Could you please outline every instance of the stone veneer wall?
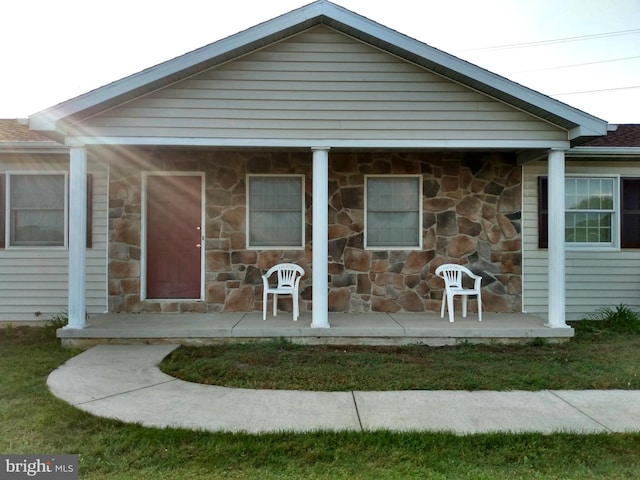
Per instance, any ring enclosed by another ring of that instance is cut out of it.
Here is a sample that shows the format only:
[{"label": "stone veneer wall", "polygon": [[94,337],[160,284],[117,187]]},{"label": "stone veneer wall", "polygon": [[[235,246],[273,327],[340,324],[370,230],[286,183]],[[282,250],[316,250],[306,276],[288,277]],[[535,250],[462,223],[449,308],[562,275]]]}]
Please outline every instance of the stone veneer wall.
[{"label": "stone veneer wall", "polygon": [[[311,310],[312,166],[311,152],[269,153],[159,150],[138,152],[125,159],[104,157],[110,164],[109,233],[109,310],[115,312],[194,312],[253,311],[262,309],[262,273],[277,262],[299,263],[307,272],[301,283],[300,312]],[[441,264],[447,262],[464,264],[483,275],[483,298],[486,311],[521,311],[521,170],[512,155],[451,152],[442,153],[356,152],[352,153],[331,152],[329,164],[329,310],[357,313],[373,311],[386,312],[440,310],[444,284],[432,273]],[[205,302],[176,301],[172,302],[140,301],[141,168],[152,171],[205,171],[206,178]],[[306,248],[298,250],[246,250],[246,173],[259,174],[305,174]],[[420,251],[364,250],[364,181],[368,174],[421,174],[423,178],[423,247]],[[281,300],[283,309],[291,310],[290,296]]]}]

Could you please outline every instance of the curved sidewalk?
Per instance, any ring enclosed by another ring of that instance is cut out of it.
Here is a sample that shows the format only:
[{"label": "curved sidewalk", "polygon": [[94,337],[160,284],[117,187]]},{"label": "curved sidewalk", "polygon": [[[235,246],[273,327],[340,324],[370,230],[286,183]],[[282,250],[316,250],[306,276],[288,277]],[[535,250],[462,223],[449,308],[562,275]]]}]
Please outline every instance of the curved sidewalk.
[{"label": "curved sidewalk", "polygon": [[177,345],[102,345],[90,349],[71,359],[50,374],[47,383],[53,394],[79,408],[95,415],[156,427],[177,427],[198,430],[258,433],[280,431],[347,430],[450,431],[462,434],[498,431],[549,433],[559,431],[583,433],[640,431],[640,391],[607,390],[577,391],[513,391],[507,392],[473,391],[323,392],[237,389],[189,383],[164,374],[156,367]]}]

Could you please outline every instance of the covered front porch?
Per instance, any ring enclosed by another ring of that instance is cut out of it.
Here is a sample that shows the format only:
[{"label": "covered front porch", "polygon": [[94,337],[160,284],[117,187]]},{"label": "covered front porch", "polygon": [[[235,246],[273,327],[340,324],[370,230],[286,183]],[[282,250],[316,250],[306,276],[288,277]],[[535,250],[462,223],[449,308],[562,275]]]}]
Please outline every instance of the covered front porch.
[{"label": "covered front porch", "polygon": [[[281,337],[310,341],[444,344],[468,340],[569,336],[565,304],[564,179],[566,151],[584,140],[606,134],[608,123],[410,38],[329,2],[319,1],[36,114],[30,117],[30,129],[69,145],[68,307],[69,327],[59,333],[64,342],[76,339],[171,341],[187,338],[217,340]],[[466,264],[485,274],[482,295],[487,315],[481,325],[473,317],[450,324],[439,316],[443,287],[433,272],[442,263]],[[276,263],[299,263],[307,272],[300,295],[302,316],[296,324],[284,316],[263,323],[260,313],[261,274]],[[523,164],[547,157],[548,250],[530,242],[539,232],[535,206],[523,211],[522,198],[537,193],[522,189]],[[109,224],[104,250],[107,277],[95,275],[87,261],[88,212],[107,216]],[[524,248],[540,250],[539,281],[524,294]],[[96,165],[109,168],[103,197],[88,195],[87,172]],[[105,278],[107,303],[104,308],[86,283]],[[184,300],[195,304],[174,316],[167,303]],[[86,321],[86,313],[106,310],[115,314]],[[169,278],[167,289],[156,289],[155,280]],[[544,315],[544,319],[514,313],[525,310]],[[177,242],[166,237],[173,232],[184,233]],[[155,246],[182,246],[169,253]],[[174,183],[150,180],[156,177],[172,177]],[[195,259],[186,269],[179,264],[185,258]],[[168,216],[167,205],[181,206]],[[185,227],[173,219],[190,219]],[[280,202],[276,191],[288,192]]]},{"label": "covered front porch", "polygon": [[311,328],[312,316],[310,312],[302,313],[298,321],[293,322],[289,312],[281,312],[275,317],[269,314],[264,322],[260,312],[232,312],[228,313],[132,314],[106,314],[94,316],[88,320],[86,328],[64,328],[57,332],[64,346],[86,348],[98,344],[158,344],[173,343],[187,345],[204,345],[231,342],[243,342],[280,338],[303,344],[366,345],[395,345],[418,344],[433,346],[455,345],[466,342],[479,343],[501,342],[506,343],[524,342],[537,338],[561,342],[573,337],[574,331],[571,327],[550,328],[542,317],[520,313],[484,313],[482,322],[478,322],[477,313],[469,313],[465,319],[457,312],[455,322],[451,323],[436,312],[404,313],[368,313],[364,314],[330,313],[328,318],[331,328],[323,329]]}]

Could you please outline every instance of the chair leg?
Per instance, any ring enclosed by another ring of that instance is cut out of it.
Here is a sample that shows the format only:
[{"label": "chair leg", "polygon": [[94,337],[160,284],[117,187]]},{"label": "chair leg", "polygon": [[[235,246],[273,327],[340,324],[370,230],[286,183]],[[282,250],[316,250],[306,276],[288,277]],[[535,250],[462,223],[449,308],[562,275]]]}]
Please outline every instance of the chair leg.
[{"label": "chair leg", "polygon": [[462,295],[462,307],[463,317],[466,318],[467,314],[467,304],[468,296],[466,295]]},{"label": "chair leg", "polygon": [[273,316],[276,316],[277,314],[277,294],[275,293],[273,293]]},{"label": "chair leg", "polygon": [[478,313],[478,318],[481,323],[482,320],[482,306],[481,295],[479,294],[477,295]]},{"label": "chair leg", "polygon": [[454,323],[454,298],[453,294],[448,294],[447,297],[447,305],[449,312],[449,319],[450,323]]},{"label": "chair leg", "polygon": [[444,316],[445,307],[447,302],[447,297],[445,296],[447,295],[443,296],[441,304],[441,318],[445,317]]},{"label": "chair leg", "polygon": [[292,303],[293,305],[293,320],[296,321],[298,320],[299,312],[298,300],[296,296],[294,294]]},{"label": "chair leg", "polygon": [[263,321],[266,320],[266,316],[268,299],[268,295],[265,291],[263,294]]}]

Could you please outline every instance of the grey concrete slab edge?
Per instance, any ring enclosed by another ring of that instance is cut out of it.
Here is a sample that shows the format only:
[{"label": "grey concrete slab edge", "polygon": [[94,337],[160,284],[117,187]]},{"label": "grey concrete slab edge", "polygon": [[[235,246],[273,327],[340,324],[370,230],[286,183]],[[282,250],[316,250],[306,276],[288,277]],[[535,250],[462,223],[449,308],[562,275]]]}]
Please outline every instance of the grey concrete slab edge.
[{"label": "grey concrete slab edge", "polygon": [[506,392],[470,391],[327,392],[237,389],[184,382],[161,372],[156,365],[178,345],[99,345],[72,358],[49,375],[47,384],[54,395],[83,410],[95,415],[158,428],[176,427],[196,430],[259,433],[282,431],[294,432],[351,430],[432,431],[447,431],[463,434],[491,432],[566,432],[583,433],[640,431],[640,390]]},{"label": "grey concrete slab edge", "polygon": [[240,313],[227,313],[195,314],[105,314],[92,317],[85,329],[61,328],[57,334],[64,346],[86,348],[100,344],[164,344],[177,343],[189,345],[199,345],[234,342],[257,341],[276,338],[284,338],[297,343],[318,344],[358,344],[381,345],[421,344],[434,346],[443,345],[455,345],[462,342],[483,343],[499,342],[508,343],[528,341],[534,338],[544,338],[551,342],[568,340],[575,333],[572,328],[549,328],[543,319],[534,315],[510,313],[504,314],[488,312],[480,323],[474,313],[465,318],[458,318],[452,324],[435,312],[386,314],[381,313],[353,314],[333,313],[329,315],[331,328],[311,328],[311,313],[302,313],[299,321],[293,322],[290,315],[269,316],[264,321],[260,312]]}]

